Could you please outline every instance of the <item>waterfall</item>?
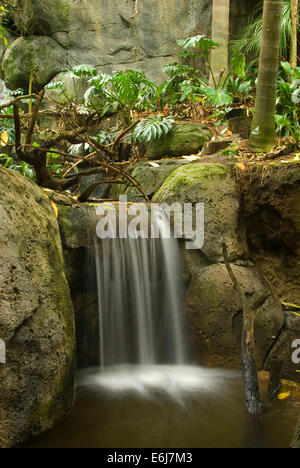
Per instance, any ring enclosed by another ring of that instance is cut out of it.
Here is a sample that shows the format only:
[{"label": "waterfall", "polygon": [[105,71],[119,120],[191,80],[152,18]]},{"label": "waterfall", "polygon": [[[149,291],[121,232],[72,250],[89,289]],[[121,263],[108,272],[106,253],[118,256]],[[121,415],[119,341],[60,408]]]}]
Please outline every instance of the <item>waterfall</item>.
[{"label": "waterfall", "polygon": [[99,309],[100,339],[100,363],[102,369],[111,366],[123,364],[135,364],[143,366],[149,366],[159,364],[183,364],[187,361],[184,338],[183,307],[183,295],[180,253],[177,240],[165,236],[168,228],[166,219],[161,218],[156,220],[160,238],[152,239],[137,238],[95,240],[95,248]]}]

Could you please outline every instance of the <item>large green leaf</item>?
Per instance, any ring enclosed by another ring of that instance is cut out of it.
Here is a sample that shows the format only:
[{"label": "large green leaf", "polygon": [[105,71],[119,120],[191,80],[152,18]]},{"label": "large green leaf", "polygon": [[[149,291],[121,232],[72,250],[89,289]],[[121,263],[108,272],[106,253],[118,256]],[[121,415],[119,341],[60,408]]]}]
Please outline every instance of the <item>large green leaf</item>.
[{"label": "large green leaf", "polygon": [[186,50],[191,49],[197,47],[204,55],[208,55],[208,54],[211,50],[216,48],[219,44],[203,35],[198,35],[196,36],[190,37],[180,40],[177,41],[177,44],[181,47],[182,47]]}]

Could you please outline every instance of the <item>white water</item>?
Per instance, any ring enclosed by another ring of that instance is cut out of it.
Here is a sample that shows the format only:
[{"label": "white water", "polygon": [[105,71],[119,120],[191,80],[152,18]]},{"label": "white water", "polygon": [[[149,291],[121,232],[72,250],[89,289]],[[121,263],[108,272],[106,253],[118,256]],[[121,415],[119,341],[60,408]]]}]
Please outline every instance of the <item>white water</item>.
[{"label": "white water", "polygon": [[155,365],[143,366],[123,365],[121,366],[113,366],[105,369],[104,372],[99,373],[97,369],[90,369],[82,371],[78,376],[78,386],[82,388],[85,387],[97,387],[108,393],[121,394],[133,392],[144,398],[152,398],[159,394],[167,396],[171,400],[184,403],[186,399],[195,395],[204,395],[225,400],[231,396],[235,384],[239,384],[241,379],[240,372],[217,369],[207,369],[195,366],[181,365]]},{"label": "white water", "polygon": [[102,370],[108,367],[123,364],[132,364],[149,367],[158,364],[172,364],[181,365],[186,362],[183,315],[183,297],[179,247],[177,241],[173,239],[165,239],[163,235],[168,227],[163,219],[158,219],[157,223],[161,235],[160,239],[112,239],[96,240],[95,244],[99,308],[100,338],[100,362]]}]

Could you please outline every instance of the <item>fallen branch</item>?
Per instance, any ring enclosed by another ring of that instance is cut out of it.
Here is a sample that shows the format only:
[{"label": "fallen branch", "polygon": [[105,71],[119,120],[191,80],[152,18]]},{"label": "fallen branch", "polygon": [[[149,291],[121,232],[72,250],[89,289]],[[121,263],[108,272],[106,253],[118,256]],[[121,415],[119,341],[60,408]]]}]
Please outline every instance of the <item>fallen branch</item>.
[{"label": "fallen branch", "polygon": [[265,301],[270,294],[269,292],[266,292],[255,301],[251,306],[248,302],[244,291],[234,274],[229,261],[226,243],[223,243],[223,255],[226,268],[236,290],[239,294],[242,302],[243,312],[242,345],[243,376],[245,387],[245,399],[247,411],[252,415],[258,417],[263,413],[264,406],[260,398],[260,395],[257,370],[255,359],[255,350],[254,327],[255,315],[256,311]]}]

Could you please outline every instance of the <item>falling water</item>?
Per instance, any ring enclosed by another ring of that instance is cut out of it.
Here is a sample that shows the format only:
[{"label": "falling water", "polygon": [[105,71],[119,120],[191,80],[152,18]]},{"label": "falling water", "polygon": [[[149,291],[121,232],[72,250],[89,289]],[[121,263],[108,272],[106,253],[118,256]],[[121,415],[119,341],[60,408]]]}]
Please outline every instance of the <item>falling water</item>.
[{"label": "falling water", "polygon": [[100,359],[102,368],[123,364],[136,364],[144,366],[150,366],[156,364],[185,364],[185,355],[183,313],[183,296],[179,246],[176,240],[171,238],[164,238],[168,228],[167,221],[161,218],[156,220],[160,235],[158,239],[105,239],[95,241],[100,323]]}]

